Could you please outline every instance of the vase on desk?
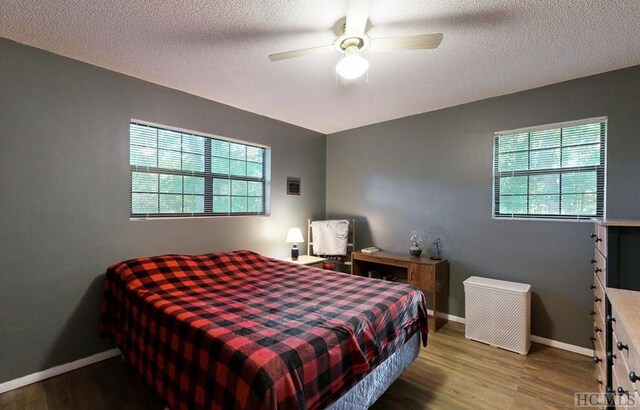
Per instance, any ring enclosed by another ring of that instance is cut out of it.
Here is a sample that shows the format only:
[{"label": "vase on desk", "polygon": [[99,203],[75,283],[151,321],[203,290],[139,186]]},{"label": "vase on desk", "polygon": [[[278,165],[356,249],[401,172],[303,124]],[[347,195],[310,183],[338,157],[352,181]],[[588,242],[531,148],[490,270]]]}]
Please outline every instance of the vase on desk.
[{"label": "vase on desk", "polygon": [[410,256],[419,257],[423,250],[423,242],[424,244],[423,236],[420,232],[416,231],[412,231],[410,238],[411,245],[409,249]]}]

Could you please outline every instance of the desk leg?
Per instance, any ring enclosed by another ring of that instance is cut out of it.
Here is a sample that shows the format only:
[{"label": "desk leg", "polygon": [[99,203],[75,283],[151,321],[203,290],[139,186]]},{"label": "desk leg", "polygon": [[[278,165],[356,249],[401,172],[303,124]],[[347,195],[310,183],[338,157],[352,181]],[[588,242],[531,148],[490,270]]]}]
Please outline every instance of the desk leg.
[{"label": "desk leg", "polygon": [[361,268],[358,262],[352,259],[351,270],[350,274],[355,275],[362,276],[362,273]]},{"label": "desk leg", "polygon": [[[448,262],[446,262],[437,265],[436,270],[433,298],[433,305],[434,317],[436,312],[448,312],[449,278],[449,269]],[[440,317],[435,317],[434,320],[434,331],[442,327],[447,321],[447,319]]]}]

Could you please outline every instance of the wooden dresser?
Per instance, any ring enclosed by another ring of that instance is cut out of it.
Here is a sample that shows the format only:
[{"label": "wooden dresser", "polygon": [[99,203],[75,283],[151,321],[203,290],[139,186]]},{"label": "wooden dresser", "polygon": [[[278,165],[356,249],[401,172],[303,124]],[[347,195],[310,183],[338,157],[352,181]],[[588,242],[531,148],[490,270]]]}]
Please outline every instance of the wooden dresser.
[{"label": "wooden dresser", "polygon": [[433,310],[433,314],[429,315],[428,321],[430,331],[435,332],[447,321],[436,312],[446,312],[448,303],[449,264],[447,260],[432,260],[427,257],[415,257],[405,254],[381,251],[371,254],[356,252],[352,252],[352,275],[368,276],[368,272],[375,270],[381,276],[393,275],[397,280],[414,285],[424,293],[429,307]]},{"label": "wooden dresser", "polygon": [[611,391],[620,395],[622,399],[631,396],[628,401],[640,404],[640,395],[638,391],[640,385],[640,292],[610,288],[607,291],[607,297],[611,307],[611,315],[609,319],[611,326],[611,349],[609,355],[611,363]]},{"label": "wooden dresser", "polygon": [[637,408],[640,403],[639,391],[640,387],[640,316],[640,221],[618,220],[603,220],[596,223],[591,237],[594,241],[594,255],[591,261],[594,267],[592,288],[593,292],[593,334],[591,338],[594,349],[594,377],[601,393],[611,393],[619,408],[626,408],[625,403]]},{"label": "wooden dresser", "polygon": [[607,267],[606,260],[607,251],[606,246],[606,228],[599,224],[594,225],[594,232],[591,236],[595,243],[594,256],[591,261],[594,267],[593,280],[591,287],[593,291],[593,307],[591,313],[593,317],[593,334],[591,338],[594,347],[595,379],[602,391],[606,391],[608,384],[608,374],[606,353],[607,341],[607,336],[605,318],[607,313],[605,292]]}]

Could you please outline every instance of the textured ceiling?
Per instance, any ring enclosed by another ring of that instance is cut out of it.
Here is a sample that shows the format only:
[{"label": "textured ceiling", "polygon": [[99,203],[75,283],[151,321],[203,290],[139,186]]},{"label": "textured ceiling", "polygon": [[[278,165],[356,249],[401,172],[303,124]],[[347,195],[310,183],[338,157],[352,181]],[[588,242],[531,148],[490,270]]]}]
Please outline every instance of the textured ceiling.
[{"label": "textured ceiling", "polygon": [[439,49],[365,54],[370,63],[369,75],[348,86],[336,80],[335,65],[341,55],[334,53],[277,62],[268,61],[268,54],[332,43],[346,13],[346,1],[291,0],[251,1],[174,0],[169,2],[148,0],[0,0],[0,36],[99,66],[324,133],[329,133],[593,74],[640,64],[640,0],[373,0],[367,27],[370,37],[384,37],[439,32],[445,33]]}]

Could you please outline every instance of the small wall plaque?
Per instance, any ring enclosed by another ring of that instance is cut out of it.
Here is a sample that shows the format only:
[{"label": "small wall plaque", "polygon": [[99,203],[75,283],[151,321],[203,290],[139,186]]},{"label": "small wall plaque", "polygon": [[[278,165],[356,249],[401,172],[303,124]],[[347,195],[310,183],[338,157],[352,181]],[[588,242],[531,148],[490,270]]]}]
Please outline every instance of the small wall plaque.
[{"label": "small wall plaque", "polygon": [[300,184],[301,186],[300,178],[288,177],[287,178],[287,194],[290,195],[300,195]]}]

